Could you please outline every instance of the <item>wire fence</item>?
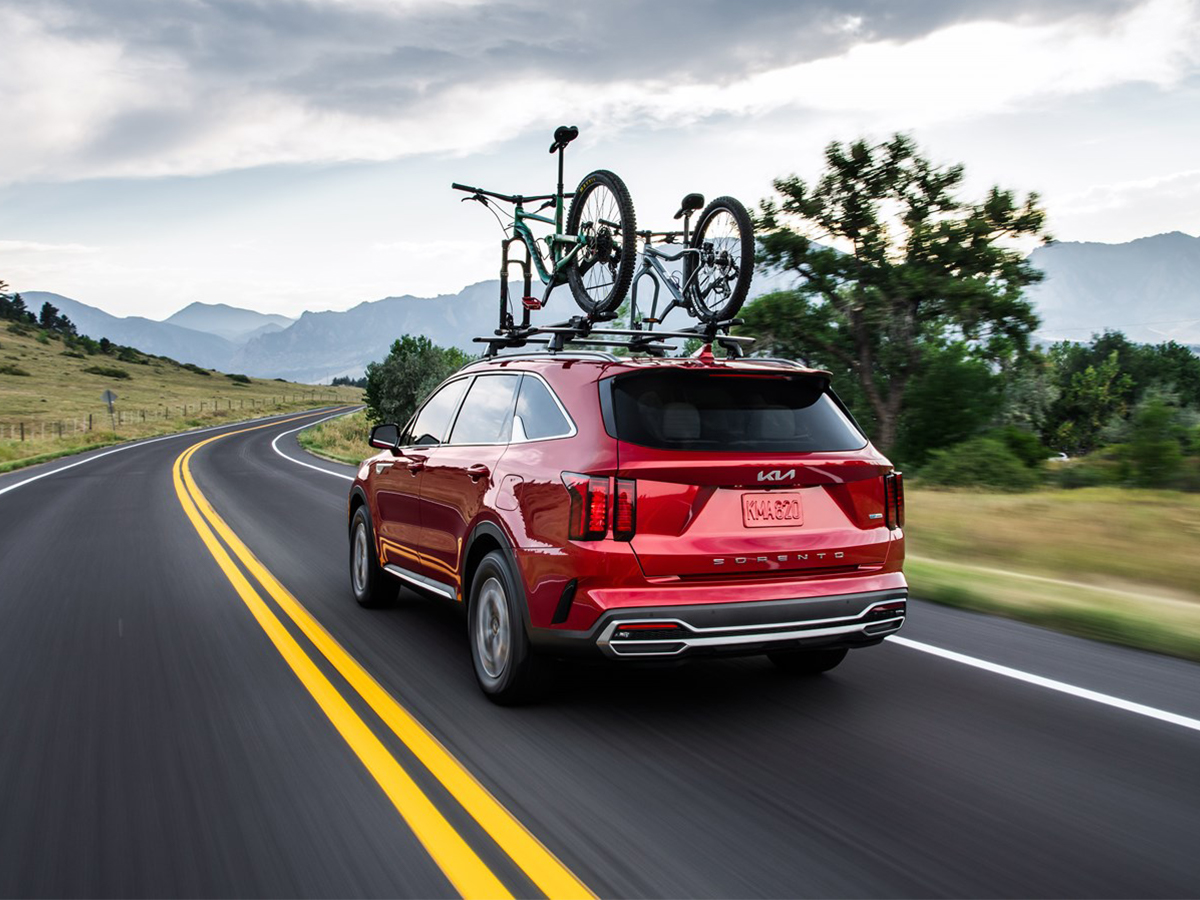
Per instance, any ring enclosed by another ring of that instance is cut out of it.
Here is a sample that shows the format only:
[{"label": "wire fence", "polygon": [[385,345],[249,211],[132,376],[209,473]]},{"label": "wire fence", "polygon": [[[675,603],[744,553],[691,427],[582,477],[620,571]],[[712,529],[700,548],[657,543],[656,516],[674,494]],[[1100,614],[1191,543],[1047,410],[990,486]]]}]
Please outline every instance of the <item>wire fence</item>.
[{"label": "wire fence", "polygon": [[111,415],[107,410],[69,416],[42,416],[29,420],[14,420],[0,419],[0,441],[22,442],[27,441],[68,440],[90,432],[117,432],[157,421],[179,419],[228,417],[232,415],[279,409],[300,404],[336,403],[345,399],[334,392],[308,391],[261,397],[217,397],[171,404],[160,404],[153,408],[131,408],[115,405]]}]

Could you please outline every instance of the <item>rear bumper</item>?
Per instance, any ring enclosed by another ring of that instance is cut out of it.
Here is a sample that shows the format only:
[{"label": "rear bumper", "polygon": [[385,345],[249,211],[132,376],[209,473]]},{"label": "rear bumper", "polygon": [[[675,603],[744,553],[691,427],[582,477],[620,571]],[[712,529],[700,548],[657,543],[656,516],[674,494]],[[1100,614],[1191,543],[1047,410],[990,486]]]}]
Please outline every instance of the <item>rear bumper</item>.
[{"label": "rear bumper", "polygon": [[797,599],[614,609],[606,611],[587,632],[532,628],[529,639],[539,650],[561,654],[597,655],[613,659],[655,659],[721,655],[747,655],[807,648],[859,647],[874,644],[899,630],[905,620],[907,589],[895,589]]}]

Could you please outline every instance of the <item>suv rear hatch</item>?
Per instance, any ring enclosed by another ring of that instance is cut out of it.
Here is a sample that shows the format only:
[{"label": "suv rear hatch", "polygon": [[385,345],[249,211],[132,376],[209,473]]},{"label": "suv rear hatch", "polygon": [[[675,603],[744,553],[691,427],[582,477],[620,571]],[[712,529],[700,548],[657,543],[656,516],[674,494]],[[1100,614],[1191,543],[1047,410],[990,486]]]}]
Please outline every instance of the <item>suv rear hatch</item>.
[{"label": "suv rear hatch", "polygon": [[600,382],[601,400],[607,431],[617,439],[619,478],[636,480],[637,512],[632,547],[647,577],[715,578],[831,574],[881,566],[886,560],[891,534],[885,519],[884,477],[893,467],[876,453],[830,389],[827,373],[709,366],[681,367],[625,373]]}]

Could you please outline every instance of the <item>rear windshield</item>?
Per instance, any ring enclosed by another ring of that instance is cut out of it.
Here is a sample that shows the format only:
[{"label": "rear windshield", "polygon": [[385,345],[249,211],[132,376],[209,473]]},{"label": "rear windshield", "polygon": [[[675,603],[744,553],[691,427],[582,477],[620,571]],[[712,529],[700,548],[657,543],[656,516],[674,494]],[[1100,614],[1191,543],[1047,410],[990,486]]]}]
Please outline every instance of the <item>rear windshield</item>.
[{"label": "rear windshield", "polygon": [[824,378],[803,374],[774,374],[759,376],[674,370],[639,373],[614,378],[612,389],[615,436],[624,441],[652,448],[701,451],[792,452],[821,452],[861,449],[867,441],[828,393]]}]

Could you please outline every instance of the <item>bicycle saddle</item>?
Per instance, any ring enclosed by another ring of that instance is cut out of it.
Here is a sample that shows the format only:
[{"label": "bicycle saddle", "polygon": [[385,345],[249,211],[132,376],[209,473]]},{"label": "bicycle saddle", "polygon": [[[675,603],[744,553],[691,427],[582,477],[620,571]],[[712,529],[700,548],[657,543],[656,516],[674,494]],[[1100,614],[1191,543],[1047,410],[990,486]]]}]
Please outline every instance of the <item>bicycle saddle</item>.
[{"label": "bicycle saddle", "polygon": [[705,199],[703,195],[698,193],[690,193],[685,196],[681,202],[681,208],[673,217],[677,220],[683,218],[686,214],[702,208],[705,204]]},{"label": "bicycle saddle", "polygon": [[549,147],[549,152],[553,153],[558,150],[565,147],[578,136],[580,130],[575,126],[570,126],[562,125],[557,128],[554,133],[554,143]]}]

